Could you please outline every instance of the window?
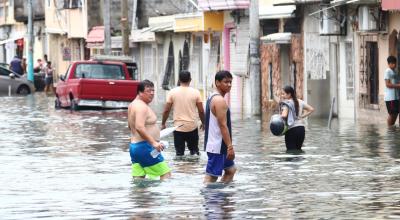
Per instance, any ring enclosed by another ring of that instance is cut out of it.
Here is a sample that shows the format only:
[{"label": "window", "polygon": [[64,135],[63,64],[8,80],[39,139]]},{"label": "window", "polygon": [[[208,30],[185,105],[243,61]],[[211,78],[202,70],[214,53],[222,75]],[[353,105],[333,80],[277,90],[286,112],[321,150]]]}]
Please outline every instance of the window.
[{"label": "window", "polygon": [[301,23],[299,18],[289,18],[284,24],[284,32],[299,33],[301,33]]},{"label": "window", "polygon": [[352,42],[348,42],[345,44],[346,64],[346,96],[347,100],[353,100],[354,98],[354,79],[353,62],[351,54],[353,54],[352,46]]},{"label": "window", "polygon": [[370,104],[378,104],[379,79],[378,64],[379,64],[378,59],[378,47],[377,42],[366,42],[367,55],[366,58],[367,71],[369,90],[369,98]]},{"label": "window", "polygon": [[111,53],[111,55],[116,56],[122,56],[122,50],[112,50]]},{"label": "window", "polygon": [[134,80],[138,80],[138,69],[136,63],[126,63],[129,74],[131,79]]},{"label": "window", "polygon": [[[82,6],[82,0],[58,0],[59,4],[60,7],[62,5],[63,9],[68,9],[81,8]],[[61,2],[62,4],[60,4]]]},{"label": "window", "polygon": [[291,86],[295,89],[293,90],[296,90],[297,72],[297,67],[296,62],[292,62],[291,67],[291,74],[292,72],[291,76],[292,75],[290,79],[291,83],[290,82]]},{"label": "window", "polygon": [[71,67],[71,65],[69,65],[67,70],[64,76],[64,79],[67,79],[70,73]]},{"label": "window", "polygon": [[164,52],[163,48],[164,49],[162,44],[158,44],[160,45],[157,45],[158,57],[158,73],[157,71],[158,76],[162,76],[164,67]]},{"label": "window", "polygon": [[125,79],[125,76],[121,66],[117,65],[99,64],[78,64],[78,65],[75,72],[75,77],[78,78],[83,78],[102,79]]},{"label": "window", "polygon": [[270,98],[271,100],[274,99],[273,90],[273,85],[272,80],[273,82],[273,78],[272,73],[273,75],[272,68],[272,63],[270,63],[268,64],[269,70],[269,84],[270,94]]},{"label": "window", "polygon": [[0,75],[3,76],[9,76],[10,72],[7,70],[3,68],[0,68]]},{"label": "window", "polygon": [[203,80],[202,65],[202,37],[200,36],[195,36],[194,39],[193,46],[193,50],[190,65],[191,72],[193,79],[197,74],[199,86],[200,85],[203,85]]},{"label": "window", "polygon": [[163,80],[162,86],[164,90],[169,90],[171,85],[171,80],[173,84],[174,82],[174,73],[175,75],[174,68],[175,70],[174,63],[175,63],[174,58],[173,41],[171,40],[169,45],[168,54]]},{"label": "window", "polygon": [[4,17],[5,15],[5,7],[2,7],[1,5],[0,10],[0,17]]},{"label": "window", "polygon": [[275,33],[279,32],[279,20],[275,19],[271,19],[269,20],[265,20],[261,21],[262,23],[262,27],[263,35],[266,35]]}]

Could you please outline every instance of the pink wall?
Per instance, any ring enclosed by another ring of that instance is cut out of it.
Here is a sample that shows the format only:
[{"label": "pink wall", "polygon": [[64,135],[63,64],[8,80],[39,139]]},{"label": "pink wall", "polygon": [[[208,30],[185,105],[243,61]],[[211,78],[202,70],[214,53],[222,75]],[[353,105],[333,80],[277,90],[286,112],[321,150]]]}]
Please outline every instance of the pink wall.
[{"label": "pink wall", "polygon": [[400,1],[398,0],[382,0],[382,10],[400,10]]}]

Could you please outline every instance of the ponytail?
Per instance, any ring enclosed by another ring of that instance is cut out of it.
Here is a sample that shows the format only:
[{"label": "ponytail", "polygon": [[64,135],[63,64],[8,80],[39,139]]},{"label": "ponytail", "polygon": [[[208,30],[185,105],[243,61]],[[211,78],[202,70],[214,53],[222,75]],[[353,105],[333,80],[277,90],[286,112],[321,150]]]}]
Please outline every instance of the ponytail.
[{"label": "ponytail", "polygon": [[299,102],[296,96],[295,90],[290,86],[288,85],[283,88],[283,89],[285,93],[290,94],[293,100],[295,105],[296,117],[300,116],[299,115]]}]

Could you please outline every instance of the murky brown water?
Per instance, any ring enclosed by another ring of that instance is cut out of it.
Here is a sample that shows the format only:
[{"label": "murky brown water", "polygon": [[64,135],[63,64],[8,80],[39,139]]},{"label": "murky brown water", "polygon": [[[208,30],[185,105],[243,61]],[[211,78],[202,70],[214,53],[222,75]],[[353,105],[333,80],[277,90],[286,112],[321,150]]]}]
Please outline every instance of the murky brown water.
[{"label": "murky brown water", "polygon": [[286,153],[282,137],[272,137],[268,131],[261,131],[258,119],[234,120],[233,126],[238,172],[233,183],[226,186],[216,184],[205,188],[202,183],[206,158],[204,152],[198,160],[174,158],[174,150],[172,145],[164,154],[173,171],[173,178],[165,182],[133,181],[130,175],[130,159],[128,149],[128,133],[125,110],[103,111],[92,110],[75,112],[67,110],[54,110],[52,97],[48,98],[39,93],[28,97],[0,97],[2,105],[0,115],[0,213],[1,219],[35,219],[40,218],[63,219],[220,219],[268,218],[289,219],[365,219],[400,218],[400,129],[388,129],[385,125],[355,124],[351,121],[336,122],[331,131],[326,128],[326,120],[310,120],[307,131],[304,152],[298,154]]}]

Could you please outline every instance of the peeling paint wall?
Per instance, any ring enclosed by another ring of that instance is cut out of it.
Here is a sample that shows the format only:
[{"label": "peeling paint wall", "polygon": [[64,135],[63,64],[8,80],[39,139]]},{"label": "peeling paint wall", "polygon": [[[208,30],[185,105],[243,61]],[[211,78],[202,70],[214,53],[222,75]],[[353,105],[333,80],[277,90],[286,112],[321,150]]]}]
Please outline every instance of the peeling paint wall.
[{"label": "peeling paint wall", "polygon": [[[277,88],[280,84],[280,50],[278,45],[274,44],[262,44],[260,49],[261,69],[261,100],[262,116],[262,121],[268,121],[271,115],[276,111],[278,107],[277,100],[279,96]],[[271,97],[271,85],[272,85],[273,96]],[[272,70],[272,83],[270,76]],[[274,96],[276,100],[272,99]]]},{"label": "peeling paint wall", "polygon": [[291,61],[296,63],[296,72],[297,70],[296,79],[296,87],[297,97],[301,99],[303,99],[304,93],[304,59],[303,44],[303,40],[302,35],[298,34],[299,35],[292,36],[291,47]]}]

